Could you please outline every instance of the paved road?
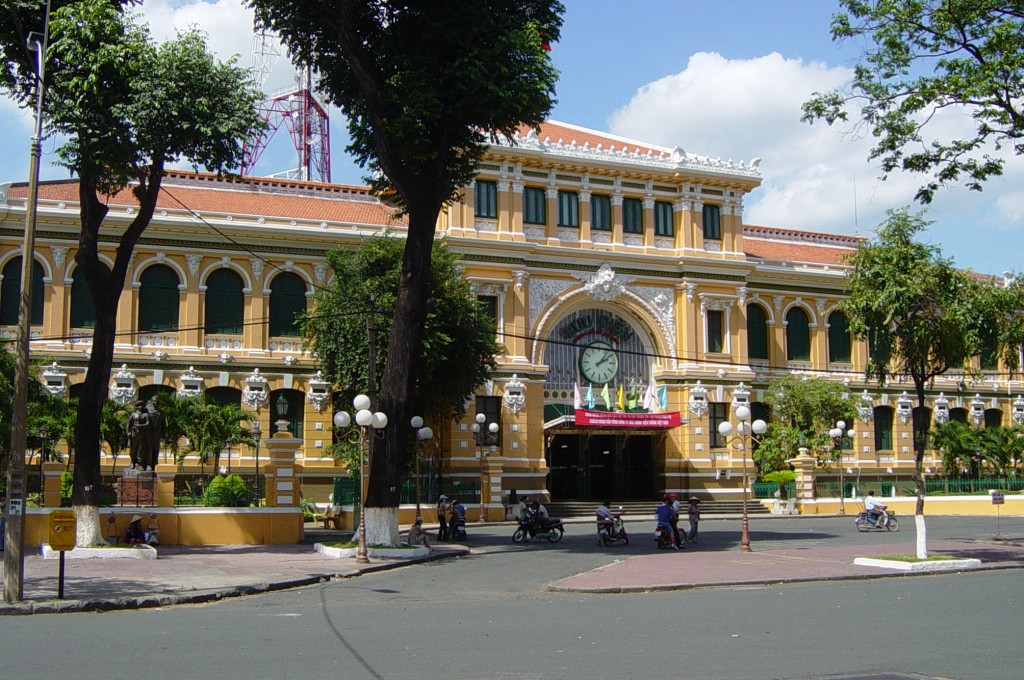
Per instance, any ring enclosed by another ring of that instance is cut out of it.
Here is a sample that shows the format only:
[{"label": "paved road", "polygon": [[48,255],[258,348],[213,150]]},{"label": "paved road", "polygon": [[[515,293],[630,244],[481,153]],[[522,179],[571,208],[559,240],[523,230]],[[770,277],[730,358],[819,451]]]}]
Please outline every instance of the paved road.
[{"label": "paved road", "polygon": [[[49,678],[62,673],[76,678],[170,677],[231,679],[291,676],[353,678],[621,678],[821,678],[845,675],[973,679],[1020,677],[1019,630],[1024,617],[1020,570],[861,581],[610,595],[549,592],[549,582],[610,563],[618,556],[654,552],[648,540],[635,540],[626,548],[597,549],[589,525],[577,525],[560,544],[513,546],[510,527],[470,528],[475,554],[321,585],[207,605],[111,613],[0,618],[0,654],[4,677]],[[858,535],[846,519],[754,520],[753,546],[845,546],[868,540],[891,545],[912,540],[914,533]],[[981,519],[931,518],[930,539],[937,541],[993,536],[995,523]],[[701,551],[736,550],[738,522],[704,522]],[[1003,534],[1024,535],[1024,519],[1003,519]]]}]

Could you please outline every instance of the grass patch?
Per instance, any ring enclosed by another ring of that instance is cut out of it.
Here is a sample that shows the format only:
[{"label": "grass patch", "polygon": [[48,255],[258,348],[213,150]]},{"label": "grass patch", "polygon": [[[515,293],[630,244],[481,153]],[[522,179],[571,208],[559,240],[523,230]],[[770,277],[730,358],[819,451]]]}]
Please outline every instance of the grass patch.
[{"label": "grass patch", "polygon": [[960,559],[954,556],[940,554],[934,555],[929,555],[925,560],[919,559],[916,555],[908,554],[894,554],[875,557],[874,559],[911,563],[915,563],[937,561],[944,561]]},{"label": "grass patch", "polygon": [[321,543],[326,547],[342,549],[354,548],[357,547],[357,543],[352,541],[332,541],[330,542],[325,542]]}]

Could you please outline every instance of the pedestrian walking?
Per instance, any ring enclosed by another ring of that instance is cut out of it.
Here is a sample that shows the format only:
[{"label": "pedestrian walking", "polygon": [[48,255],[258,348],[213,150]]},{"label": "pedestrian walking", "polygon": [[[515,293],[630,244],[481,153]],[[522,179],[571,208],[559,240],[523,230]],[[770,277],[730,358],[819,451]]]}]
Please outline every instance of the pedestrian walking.
[{"label": "pedestrian walking", "polygon": [[698,533],[698,525],[700,518],[700,510],[699,506],[700,500],[695,496],[691,496],[688,500],[688,515],[690,527],[689,537],[688,541],[696,545]]}]

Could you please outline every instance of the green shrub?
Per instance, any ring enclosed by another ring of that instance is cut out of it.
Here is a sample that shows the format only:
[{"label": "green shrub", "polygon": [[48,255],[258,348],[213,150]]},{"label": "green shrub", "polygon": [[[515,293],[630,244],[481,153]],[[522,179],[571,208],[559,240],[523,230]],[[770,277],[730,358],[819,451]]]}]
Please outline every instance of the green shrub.
[{"label": "green shrub", "polygon": [[241,476],[232,474],[227,476],[219,476],[211,479],[204,494],[203,505],[209,507],[249,507],[253,500],[253,493]]},{"label": "green shrub", "polygon": [[73,474],[66,470],[60,474],[60,501],[61,507],[71,507],[71,499],[73,488]]}]

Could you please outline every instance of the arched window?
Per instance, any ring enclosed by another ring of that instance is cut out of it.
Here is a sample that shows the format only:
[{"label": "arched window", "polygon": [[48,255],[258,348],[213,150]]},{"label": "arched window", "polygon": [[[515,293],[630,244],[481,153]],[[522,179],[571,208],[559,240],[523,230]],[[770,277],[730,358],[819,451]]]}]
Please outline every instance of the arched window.
[{"label": "arched window", "polygon": [[964,408],[954,408],[949,410],[949,422],[960,422],[966,424],[968,423],[968,411]]},{"label": "arched window", "polygon": [[746,311],[747,319],[747,342],[748,358],[769,360],[769,351],[768,316],[764,307],[758,304],[749,304]]},{"label": "arched window", "polygon": [[801,307],[793,307],[786,315],[787,326],[786,330],[787,348],[787,359],[791,361],[810,361],[810,338],[809,319],[807,314]]},{"label": "arched window", "polygon": [[142,332],[157,331],[172,331],[178,328],[180,294],[178,289],[180,282],[176,273],[172,268],[166,265],[157,264],[149,267],[143,272],[140,278],[139,308],[138,315],[138,330]]},{"label": "arched window", "polygon": [[[18,326],[18,318],[21,292],[22,260],[21,255],[13,258],[3,267],[2,274],[3,279],[0,288],[0,325]],[[30,325],[42,325],[44,316],[44,271],[42,265],[37,261],[33,261],[32,274],[32,297],[30,315]]]},{"label": "arched window", "polygon": [[241,407],[241,403],[242,393],[239,389],[227,386],[218,386],[209,388],[205,391],[204,396],[207,403],[221,405],[233,405]]},{"label": "arched window", "polygon": [[992,408],[984,410],[984,427],[987,428],[1000,427],[1002,423],[1003,413],[1000,409],[990,409]]},{"label": "arched window", "polygon": [[892,438],[893,418],[893,408],[886,406],[876,406],[873,411],[875,447],[876,451],[887,451],[892,450],[893,446]]},{"label": "arched window", "polygon": [[[291,389],[273,390],[269,396],[269,404],[272,422],[283,419],[289,423],[288,428],[292,436],[301,439],[303,435],[305,404],[305,396],[302,391]],[[288,402],[286,413],[282,416],[278,415],[277,408],[277,401],[282,394]]]},{"label": "arched window", "polygon": [[830,314],[828,318],[829,327],[828,332],[829,363],[849,363],[851,359],[851,344],[848,319],[843,312],[835,311]]},{"label": "arched window", "polygon": [[[80,268],[76,268],[73,277],[71,292],[70,328],[96,328],[96,314],[95,305],[88,287],[85,275]],[[105,264],[99,263],[108,275],[111,271]]]},{"label": "arched window", "polygon": [[244,317],[244,305],[243,280],[236,272],[228,268],[222,268],[211,273],[206,282],[204,325],[204,332],[208,334],[239,334],[243,333]]},{"label": "arched window", "polygon": [[306,312],[306,287],[301,278],[296,274],[285,272],[275,277],[270,284],[270,308],[269,333],[271,337],[296,337],[300,335],[297,317]]}]

